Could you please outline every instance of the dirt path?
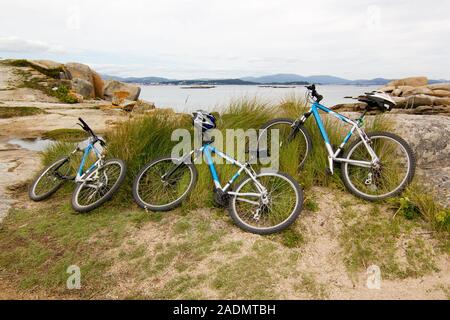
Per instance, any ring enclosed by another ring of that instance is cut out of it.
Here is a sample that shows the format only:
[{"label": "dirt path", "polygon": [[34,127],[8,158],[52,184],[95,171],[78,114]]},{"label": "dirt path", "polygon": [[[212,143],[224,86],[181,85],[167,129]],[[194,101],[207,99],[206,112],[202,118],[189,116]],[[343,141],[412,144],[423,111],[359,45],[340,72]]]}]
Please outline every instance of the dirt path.
[{"label": "dirt path", "polygon": [[[391,300],[408,299],[447,299],[446,289],[450,288],[450,266],[447,255],[439,256],[437,263],[439,271],[423,277],[394,280],[383,279],[381,274],[381,289],[369,289],[366,283],[368,275],[363,272],[356,274],[350,278],[344,264],[341,247],[338,240],[339,235],[344,225],[342,218],[343,210],[340,204],[344,201],[356,201],[350,195],[337,192],[330,197],[329,191],[314,187],[314,193],[321,199],[319,203],[320,211],[314,214],[306,214],[303,223],[307,228],[306,234],[310,237],[303,251],[304,255],[300,264],[300,269],[313,274],[318,282],[324,285],[328,291],[330,299],[387,299]],[[370,214],[362,204],[360,214]],[[426,237],[424,234],[418,237]]]}]

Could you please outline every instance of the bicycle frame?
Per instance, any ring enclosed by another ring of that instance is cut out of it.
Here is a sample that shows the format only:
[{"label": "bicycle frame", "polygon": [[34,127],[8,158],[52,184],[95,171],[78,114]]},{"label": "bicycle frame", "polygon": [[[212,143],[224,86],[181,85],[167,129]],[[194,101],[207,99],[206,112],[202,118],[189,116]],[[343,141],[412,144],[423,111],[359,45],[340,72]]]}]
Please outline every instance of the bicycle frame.
[{"label": "bicycle frame", "polygon": [[[96,149],[92,143],[88,143],[90,144],[85,148],[81,162],[78,168],[77,173],[75,177],[71,176],[59,176],[60,179],[67,180],[75,180],[76,183],[85,182],[88,174],[92,173],[93,169],[101,166],[103,161],[103,157]],[[83,171],[87,159],[92,150],[98,159],[85,171]],[[56,169],[55,167],[55,173],[67,160],[68,162],[71,156],[80,151],[77,147],[76,149],[72,151],[65,161],[60,164]]]},{"label": "bicycle frame", "polygon": [[[91,173],[94,168],[101,166],[103,159],[102,155],[98,152],[92,143],[89,143],[88,147],[84,150],[84,153],[80,164],[78,170],[77,174],[75,178],[75,182],[84,182],[86,179],[87,175]],[[93,151],[97,158],[97,159],[84,173],[83,171],[85,164],[91,150]],[[76,149],[72,154],[79,150],[77,149]]]},{"label": "bicycle frame", "polygon": [[[325,144],[328,154],[329,168],[332,175],[334,171],[334,162],[342,162],[351,164],[357,166],[369,168],[378,165],[379,159],[370,145],[370,140],[362,128],[362,121],[363,117],[355,121],[326,107],[315,100],[311,106],[310,110],[302,116],[299,120],[295,122],[293,126],[297,125],[296,122],[300,125],[304,123],[311,114],[314,116],[315,120]],[[342,142],[336,150],[333,150],[327,133],[319,113],[319,110],[329,114],[352,126],[350,130]],[[371,162],[365,161],[353,160],[342,158],[338,158],[343,148],[353,135],[355,131],[357,132],[372,158]]]},{"label": "bicycle frame", "polygon": [[[212,146],[211,143],[205,143],[202,147],[193,150],[188,154],[178,160],[180,164],[190,159],[194,154],[194,161],[199,155],[204,154],[216,189],[228,194],[231,195],[246,197],[256,197],[265,199],[267,194],[266,188],[260,184],[256,178],[256,175],[247,162],[244,164],[234,159]],[[222,188],[222,186],[213,161],[212,156],[213,153],[240,168],[238,170]],[[237,193],[239,192],[228,191],[230,187],[238,178],[243,172],[246,172],[247,174],[253,181],[257,187],[260,193]],[[258,205],[260,203],[249,200],[240,198],[240,200]],[[173,170],[165,175],[171,175],[177,168],[176,166]]]}]

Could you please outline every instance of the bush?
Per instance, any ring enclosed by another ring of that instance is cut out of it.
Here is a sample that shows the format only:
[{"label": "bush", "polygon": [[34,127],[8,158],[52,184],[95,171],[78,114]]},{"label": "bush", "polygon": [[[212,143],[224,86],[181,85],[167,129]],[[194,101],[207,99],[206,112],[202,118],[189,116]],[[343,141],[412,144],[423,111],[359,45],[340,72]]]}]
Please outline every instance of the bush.
[{"label": "bush", "polygon": [[61,102],[73,104],[78,102],[78,99],[70,94],[70,90],[67,86],[63,85],[59,85],[61,86],[58,86],[57,90],[53,91],[53,95],[58,98]]}]

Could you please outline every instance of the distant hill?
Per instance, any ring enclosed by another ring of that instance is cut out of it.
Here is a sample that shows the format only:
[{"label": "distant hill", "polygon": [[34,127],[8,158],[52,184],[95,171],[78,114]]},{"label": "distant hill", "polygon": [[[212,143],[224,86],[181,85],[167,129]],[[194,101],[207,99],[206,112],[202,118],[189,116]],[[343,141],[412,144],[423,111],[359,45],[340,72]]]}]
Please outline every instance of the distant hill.
[{"label": "distant hill", "polygon": [[334,76],[326,75],[307,76],[303,76],[295,74],[276,74],[259,77],[248,77],[240,78],[244,80],[256,82],[267,84],[268,83],[284,83],[297,81],[301,81],[309,83],[328,84],[360,85],[383,85],[389,82],[390,79],[379,78],[368,80],[364,79],[358,80],[350,80]]},{"label": "distant hill", "polygon": [[[243,77],[236,79],[230,79],[226,78],[222,79],[190,79],[184,80],[174,79],[170,79],[162,77],[121,77],[106,75],[102,75],[103,78],[107,80],[116,80],[124,82],[144,84],[161,84],[184,85],[262,85],[276,85],[280,84],[291,85],[303,85],[313,83],[327,85],[377,85],[381,86],[385,85],[393,79],[381,78],[351,80],[339,77],[327,75],[303,76],[295,74],[281,73],[279,74],[268,75],[257,77]],[[448,80],[429,80],[429,84],[443,82],[448,82]]]}]

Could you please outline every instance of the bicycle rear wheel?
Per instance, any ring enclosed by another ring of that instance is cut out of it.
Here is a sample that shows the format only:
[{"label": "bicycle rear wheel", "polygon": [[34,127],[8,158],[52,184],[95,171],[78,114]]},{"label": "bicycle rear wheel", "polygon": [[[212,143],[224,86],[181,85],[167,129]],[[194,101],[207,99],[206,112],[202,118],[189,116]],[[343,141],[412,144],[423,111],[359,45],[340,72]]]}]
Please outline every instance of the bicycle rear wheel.
[{"label": "bicycle rear wheel", "polygon": [[[380,160],[380,164],[378,168],[372,167],[368,168],[348,163],[342,163],[342,175],[343,181],[348,190],[357,196],[370,201],[380,200],[400,194],[410,182],[414,176],[416,161],[413,151],[406,141],[394,134],[386,132],[373,132],[367,134],[371,141],[371,146],[377,156]],[[361,139],[352,143],[349,147],[343,158],[350,160],[357,160],[370,162],[372,160],[370,155]]]},{"label": "bicycle rear wheel", "polygon": [[109,159],[104,162],[102,166],[96,169],[86,177],[85,181],[78,184],[72,196],[72,205],[75,211],[82,212],[88,212],[98,207],[110,199],[117,191],[125,179],[126,171],[125,163],[119,159]]},{"label": "bicycle rear wheel", "polygon": [[197,180],[197,170],[193,164],[181,163],[177,163],[177,159],[170,157],[163,157],[152,161],[142,168],[134,180],[132,190],[134,199],[140,207],[154,211],[166,211],[171,210],[179,206],[192,190]]},{"label": "bicycle rear wheel", "polygon": [[[230,200],[229,211],[230,215],[236,224],[244,230],[258,234],[269,234],[279,232],[292,224],[297,218],[301,212],[303,203],[303,193],[301,188],[297,182],[291,177],[282,173],[261,173],[256,176],[257,181],[267,189],[267,203],[261,198],[251,196],[235,195]],[[252,178],[248,178],[240,183],[236,188],[236,193],[260,193],[259,189]]]}]

